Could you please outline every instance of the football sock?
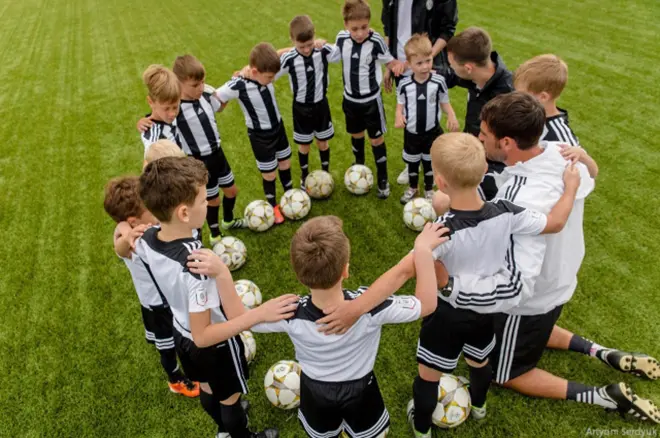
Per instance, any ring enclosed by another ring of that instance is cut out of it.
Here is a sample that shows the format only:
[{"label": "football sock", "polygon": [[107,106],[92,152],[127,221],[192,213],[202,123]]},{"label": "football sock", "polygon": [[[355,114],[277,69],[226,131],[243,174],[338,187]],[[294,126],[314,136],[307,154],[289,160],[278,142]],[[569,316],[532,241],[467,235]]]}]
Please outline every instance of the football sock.
[{"label": "football sock", "polygon": [[414,189],[418,189],[419,177],[418,173],[419,169],[419,162],[415,163],[407,163],[408,172],[409,178],[409,186]]},{"label": "football sock", "polygon": [[286,191],[292,188],[293,186],[291,174],[291,168],[284,170],[279,169],[279,175],[280,181],[284,189],[284,191]]},{"label": "football sock", "polygon": [[174,383],[180,381],[184,377],[183,373],[179,370],[177,359],[176,352],[174,348],[171,348],[163,350],[158,350],[160,355],[160,361],[163,368],[168,375],[168,379],[170,383]]},{"label": "football sock", "polygon": [[207,413],[207,414],[213,418],[218,427],[218,433],[227,431],[223,423],[222,418],[222,412],[220,403],[213,397],[213,395],[200,390],[200,401],[203,408]]},{"label": "football sock", "polygon": [[309,159],[309,155],[301,152],[299,150],[298,154],[301,171],[301,179],[304,180],[306,179],[309,173],[308,164]]},{"label": "football sock", "polygon": [[277,205],[276,194],[276,184],[275,180],[269,181],[263,178],[263,187],[266,198],[270,205],[274,207]]},{"label": "football sock", "polygon": [[425,191],[429,191],[433,189],[433,177],[432,164],[430,160],[430,155],[428,155],[428,160],[425,159],[423,154],[422,159],[422,166],[424,174],[424,183]]},{"label": "football sock", "polygon": [[322,170],[327,171],[329,171],[330,157],[330,149],[328,148],[328,149],[319,151]]},{"label": "football sock", "polygon": [[598,405],[606,408],[613,409],[617,409],[617,404],[609,397],[605,391],[605,387],[600,388],[593,386],[588,386],[577,382],[569,381],[567,391],[567,399],[583,403]]},{"label": "football sock", "polygon": [[387,170],[387,157],[386,144],[382,143],[381,145],[372,148],[372,150],[377,169],[377,181],[379,182],[388,181]]},{"label": "football sock", "polygon": [[578,352],[586,355],[590,355],[591,348],[593,344],[591,341],[585,339],[578,335],[574,334],[571,339],[569,345],[568,349],[571,351]]},{"label": "football sock", "polygon": [[470,383],[469,390],[472,403],[474,406],[481,407],[485,406],[488,391],[492,378],[492,365],[490,363],[480,368],[470,367]]},{"label": "football sock", "polygon": [[218,224],[219,218],[219,212],[220,206],[207,206],[206,218],[210,231],[212,237],[216,237],[220,235],[219,222]]},{"label": "football sock", "polygon": [[352,150],[355,157],[355,164],[359,164],[364,165],[365,163],[365,154],[364,149],[365,145],[365,141],[364,137],[360,138],[352,138],[351,140],[352,146]]},{"label": "football sock", "polygon": [[248,422],[246,413],[240,403],[240,398],[234,405],[224,405],[220,404],[222,416],[222,421],[227,431],[231,436],[233,438],[249,438],[250,433],[247,427]]},{"label": "football sock", "polygon": [[236,197],[232,197],[224,196],[222,201],[223,215],[223,220],[226,222],[231,222],[234,220],[234,216],[233,212],[235,205],[236,201]]},{"label": "football sock", "polygon": [[438,387],[438,382],[432,382],[424,380],[418,376],[414,379],[413,388],[413,396],[415,408],[414,419],[414,427],[416,431],[423,433],[427,433],[431,427],[432,421],[432,415],[437,405]]}]

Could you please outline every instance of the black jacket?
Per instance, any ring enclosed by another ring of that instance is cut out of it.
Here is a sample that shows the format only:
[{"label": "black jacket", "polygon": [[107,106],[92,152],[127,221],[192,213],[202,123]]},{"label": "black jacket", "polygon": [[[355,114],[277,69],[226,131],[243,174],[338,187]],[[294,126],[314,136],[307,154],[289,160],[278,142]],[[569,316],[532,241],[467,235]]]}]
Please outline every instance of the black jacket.
[{"label": "black jacket", "polygon": [[[412,23],[411,33],[427,33],[433,44],[440,38],[449,41],[454,35],[458,19],[457,0],[413,0],[412,4],[411,19]],[[382,19],[385,34],[389,39],[389,50],[395,58],[397,51],[397,32],[398,0],[383,0]],[[449,67],[444,49],[434,60],[434,67]],[[441,73],[443,69],[439,69]]]},{"label": "black jacket", "polygon": [[512,73],[508,71],[503,61],[496,51],[491,52],[491,59],[495,65],[496,71],[489,81],[484,85],[483,89],[479,90],[474,82],[459,78],[451,69],[444,75],[448,88],[459,86],[468,89],[468,101],[466,114],[464,131],[477,136],[480,131],[480,116],[483,106],[489,101],[498,95],[507,93],[513,91],[512,77]]}]

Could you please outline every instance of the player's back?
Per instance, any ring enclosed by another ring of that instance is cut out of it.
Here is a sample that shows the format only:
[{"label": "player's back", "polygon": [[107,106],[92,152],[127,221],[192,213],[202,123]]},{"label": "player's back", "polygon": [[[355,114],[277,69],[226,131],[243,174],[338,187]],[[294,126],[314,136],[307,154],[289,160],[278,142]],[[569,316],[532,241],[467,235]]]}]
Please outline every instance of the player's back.
[{"label": "player's back", "polygon": [[160,292],[153,281],[141,259],[135,254],[135,253],[131,253],[131,258],[122,258],[131,275],[138,298],[142,306],[148,308],[159,306],[167,305],[167,302],[165,298]]}]

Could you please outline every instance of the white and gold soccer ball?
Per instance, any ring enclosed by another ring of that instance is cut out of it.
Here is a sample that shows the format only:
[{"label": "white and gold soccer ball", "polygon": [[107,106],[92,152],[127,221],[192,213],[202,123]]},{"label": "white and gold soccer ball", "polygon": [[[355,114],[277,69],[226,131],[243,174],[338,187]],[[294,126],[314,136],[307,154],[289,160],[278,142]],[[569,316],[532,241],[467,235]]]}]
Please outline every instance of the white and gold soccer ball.
[{"label": "white and gold soccer ball", "polygon": [[213,250],[220,258],[224,264],[228,267],[230,271],[235,271],[242,267],[245,263],[247,259],[247,250],[245,244],[240,239],[230,236],[226,236],[213,246]]},{"label": "white and gold soccer ball", "polygon": [[283,214],[288,218],[294,220],[298,220],[307,216],[311,208],[311,200],[309,195],[303,190],[294,188],[285,192],[281,199],[279,204]]},{"label": "white and gold soccer ball", "polygon": [[407,227],[414,231],[421,231],[424,227],[426,223],[436,221],[437,216],[430,201],[424,198],[415,198],[405,204],[403,211],[403,221]]},{"label": "white and gold soccer ball", "polygon": [[238,295],[241,299],[244,305],[247,309],[251,309],[258,306],[262,303],[262,296],[259,288],[256,284],[249,280],[241,279],[234,282],[235,289]]},{"label": "white and gold soccer ball", "polygon": [[300,383],[301,367],[297,362],[288,360],[282,360],[270,367],[265,376],[264,381],[264,387],[268,400],[276,407],[287,410],[297,408],[300,403]]},{"label": "white and gold soccer ball", "polygon": [[244,217],[247,219],[249,228],[254,231],[261,232],[268,230],[274,224],[274,214],[272,206],[267,202],[263,200],[256,200],[249,203],[246,207],[244,213]]},{"label": "white and gold soccer ball", "polygon": [[252,332],[247,330],[240,333],[240,337],[243,343],[245,356],[247,363],[250,364],[256,358],[257,348],[256,341]]},{"label": "white and gold soccer ball", "polygon": [[346,187],[352,194],[361,195],[368,193],[373,185],[373,173],[370,168],[364,165],[357,164],[348,168],[344,176],[344,182]]},{"label": "white and gold soccer ball", "polygon": [[468,386],[469,382],[465,377],[448,374],[443,374],[440,380],[438,390],[438,403],[432,415],[432,420],[434,424],[441,428],[453,428],[463,423],[469,417],[471,406],[471,401]]},{"label": "white and gold soccer ball", "polygon": [[310,197],[316,199],[323,199],[327,198],[332,194],[334,187],[334,181],[330,173],[322,170],[313,170],[307,177],[305,181],[305,188]]}]

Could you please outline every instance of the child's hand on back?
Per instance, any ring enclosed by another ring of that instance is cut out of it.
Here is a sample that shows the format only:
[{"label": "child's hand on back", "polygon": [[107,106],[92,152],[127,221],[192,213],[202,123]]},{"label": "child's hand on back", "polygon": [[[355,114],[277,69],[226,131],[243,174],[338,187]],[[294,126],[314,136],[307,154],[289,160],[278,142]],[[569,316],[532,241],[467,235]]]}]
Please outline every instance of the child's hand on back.
[{"label": "child's hand on back", "polygon": [[144,233],[147,229],[151,227],[151,224],[143,224],[135,226],[131,230],[127,236],[128,241],[130,245],[131,249],[135,250],[135,243],[137,239],[141,238]]},{"label": "child's hand on back", "polygon": [[327,42],[326,40],[322,39],[316,39],[314,42],[314,47],[317,49],[322,49],[323,47]]},{"label": "child's hand on back", "polygon": [[292,294],[286,294],[268,301],[260,306],[256,310],[261,314],[261,319],[265,322],[276,322],[281,320],[290,318],[293,316],[298,304],[299,296]]},{"label": "child's hand on back", "polygon": [[144,117],[137,122],[137,130],[142,133],[143,133],[150,129],[153,124],[153,123],[148,117]]},{"label": "child's hand on back", "polygon": [[564,158],[574,163],[578,162],[582,162],[587,154],[583,148],[578,146],[576,147],[565,144],[561,144],[560,146],[562,149],[561,153]]},{"label": "child's hand on back", "polygon": [[449,229],[445,227],[443,223],[427,223],[421,233],[417,237],[415,241],[415,251],[431,251],[441,244],[449,240]]},{"label": "child's hand on back", "polygon": [[581,180],[580,174],[578,169],[576,168],[575,163],[570,163],[566,168],[563,175],[563,179],[565,187],[565,190],[577,190],[580,184]]},{"label": "child's hand on back", "polygon": [[188,261],[187,265],[192,273],[206,276],[216,278],[227,276],[231,279],[231,274],[227,266],[222,261],[219,256],[209,249],[202,249],[194,250],[188,257]]}]

